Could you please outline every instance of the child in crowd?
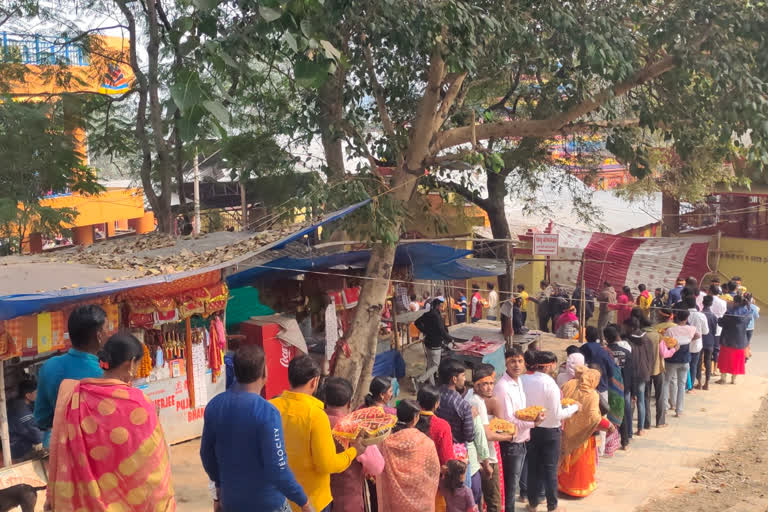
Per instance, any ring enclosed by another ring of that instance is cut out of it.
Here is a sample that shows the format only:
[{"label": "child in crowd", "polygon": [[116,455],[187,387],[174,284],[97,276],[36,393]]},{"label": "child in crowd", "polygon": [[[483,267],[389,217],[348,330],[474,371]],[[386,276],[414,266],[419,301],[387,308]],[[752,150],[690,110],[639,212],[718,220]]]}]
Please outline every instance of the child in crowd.
[{"label": "child in crowd", "polygon": [[446,503],[446,512],[478,512],[478,508],[474,500],[472,492],[465,484],[467,464],[457,459],[452,459],[447,462],[447,469],[444,476],[441,481],[439,491],[444,498]]}]

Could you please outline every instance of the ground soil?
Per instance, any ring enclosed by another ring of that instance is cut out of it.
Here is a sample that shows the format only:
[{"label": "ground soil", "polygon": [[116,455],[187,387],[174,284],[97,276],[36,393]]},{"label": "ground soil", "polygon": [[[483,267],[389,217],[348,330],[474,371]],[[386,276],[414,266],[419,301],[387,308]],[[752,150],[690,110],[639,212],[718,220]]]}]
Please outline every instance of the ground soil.
[{"label": "ground soil", "polygon": [[675,487],[663,497],[653,499],[646,505],[638,508],[636,512],[657,512],[680,511],[695,512],[702,511],[755,512],[768,510],[768,397],[762,397],[760,408],[749,426],[740,430],[730,442],[727,449],[716,453],[706,460],[688,484]]}]

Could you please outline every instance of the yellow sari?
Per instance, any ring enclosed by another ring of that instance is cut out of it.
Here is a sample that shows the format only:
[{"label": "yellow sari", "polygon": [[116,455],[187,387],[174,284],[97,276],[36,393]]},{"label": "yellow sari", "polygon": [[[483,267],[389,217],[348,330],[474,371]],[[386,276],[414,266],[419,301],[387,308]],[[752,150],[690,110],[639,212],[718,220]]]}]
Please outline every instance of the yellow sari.
[{"label": "yellow sari", "polygon": [[600,371],[577,365],[575,369],[575,378],[567,382],[563,387],[563,398],[572,398],[581,404],[581,410],[564,422],[560,462],[558,473],[558,487],[561,492],[573,497],[585,497],[592,493],[597,487],[595,478],[597,462],[596,440],[593,434],[600,424],[601,418],[599,407],[599,398],[596,388],[600,379]]},{"label": "yellow sari", "polygon": [[55,512],[172,512],[176,510],[166,442],[154,408],[141,391],[114,379],[84,379],[80,381],[64,380],[61,385],[57,401],[51,440],[48,496],[49,504]]}]

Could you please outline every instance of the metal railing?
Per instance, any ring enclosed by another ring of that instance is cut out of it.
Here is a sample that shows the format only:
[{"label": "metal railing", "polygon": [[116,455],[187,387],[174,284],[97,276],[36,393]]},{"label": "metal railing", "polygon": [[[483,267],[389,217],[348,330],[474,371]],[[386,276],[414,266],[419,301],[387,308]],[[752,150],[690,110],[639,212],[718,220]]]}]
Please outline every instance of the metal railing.
[{"label": "metal railing", "polygon": [[24,36],[2,32],[2,60],[32,65],[54,65],[89,66],[89,60],[82,46],[59,39],[52,39],[37,35]]}]

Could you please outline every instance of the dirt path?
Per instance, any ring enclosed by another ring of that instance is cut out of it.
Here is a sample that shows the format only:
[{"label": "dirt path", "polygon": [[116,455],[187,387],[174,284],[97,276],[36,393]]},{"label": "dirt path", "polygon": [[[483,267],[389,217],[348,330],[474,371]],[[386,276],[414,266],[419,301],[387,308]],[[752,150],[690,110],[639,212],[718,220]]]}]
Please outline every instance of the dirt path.
[{"label": "dirt path", "polygon": [[730,443],[727,449],[716,453],[705,462],[701,468],[687,484],[675,487],[667,497],[654,499],[648,504],[639,508],[637,512],[665,512],[676,510],[695,512],[702,511],[755,512],[768,510],[768,397],[763,397],[761,406],[749,427],[741,430]]}]

